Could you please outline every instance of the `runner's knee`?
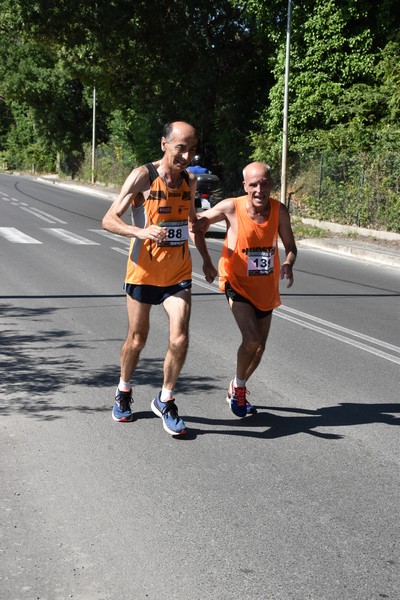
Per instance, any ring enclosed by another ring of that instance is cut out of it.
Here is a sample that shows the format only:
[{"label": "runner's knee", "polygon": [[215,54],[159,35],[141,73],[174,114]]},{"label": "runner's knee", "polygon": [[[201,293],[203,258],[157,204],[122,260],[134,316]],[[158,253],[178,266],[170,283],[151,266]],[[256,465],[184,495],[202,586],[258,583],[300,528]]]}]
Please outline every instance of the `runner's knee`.
[{"label": "runner's knee", "polygon": [[135,332],[137,333],[130,334],[129,333],[125,343],[129,348],[130,348],[136,352],[141,351],[144,347],[146,343],[147,339],[147,334],[139,333]]},{"label": "runner's knee", "polygon": [[186,333],[182,333],[180,334],[175,336],[171,336],[169,343],[170,350],[175,354],[180,354],[178,353],[184,352],[188,349],[189,341],[188,335]]},{"label": "runner's knee", "polygon": [[244,336],[243,341],[243,345],[246,349],[248,351],[254,354],[256,353],[261,354],[265,351],[265,344],[260,337],[256,332],[251,335]]}]

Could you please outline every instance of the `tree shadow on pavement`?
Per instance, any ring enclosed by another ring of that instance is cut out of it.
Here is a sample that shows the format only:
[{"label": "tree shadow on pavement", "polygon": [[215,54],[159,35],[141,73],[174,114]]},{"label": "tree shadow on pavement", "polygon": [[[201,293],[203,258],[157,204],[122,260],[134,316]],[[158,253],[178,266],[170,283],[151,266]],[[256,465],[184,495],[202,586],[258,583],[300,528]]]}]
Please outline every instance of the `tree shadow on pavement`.
[{"label": "tree shadow on pavement", "polygon": [[[6,416],[17,413],[49,419],[60,418],[49,414],[49,411],[71,411],[71,407],[61,406],[54,401],[55,395],[68,385],[76,383],[77,373],[85,367],[83,356],[91,348],[87,341],[81,342],[78,334],[70,330],[52,327],[52,320],[59,309],[52,307],[43,307],[35,308],[2,304],[0,307],[2,315],[2,329],[0,333],[0,369],[2,374],[0,382],[0,415]],[[81,410],[93,410],[89,407],[81,407]],[[30,328],[22,326],[29,321]]]},{"label": "tree shadow on pavement", "polygon": [[[142,355],[136,368],[134,374],[133,381],[139,395],[141,395],[140,386],[150,386],[155,392],[161,389],[163,381],[163,369],[164,357],[150,357]],[[201,376],[189,376],[181,375],[177,384],[175,391],[176,395],[182,394],[189,395],[193,393],[202,393],[211,391],[216,388],[215,382],[216,378],[209,375]],[[118,357],[116,356],[116,361],[114,367],[111,371],[109,366],[95,370],[90,370],[90,381],[81,382],[88,386],[101,387],[116,387],[119,380],[119,372]]]},{"label": "tree shadow on pavement", "polygon": [[[91,368],[90,352],[95,348],[99,340],[89,339],[80,339],[82,334],[71,329],[64,329],[57,327],[57,313],[64,308],[49,306],[35,307],[2,303],[0,309],[2,320],[2,328],[0,332],[0,416],[8,416],[18,414],[49,421],[59,419],[66,413],[75,411],[84,413],[107,412],[113,403],[114,391],[119,379],[119,363],[117,353],[114,364]],[[148,386],[152,388],[151,394],[162,386],[163,357],[148,358],[144,356],[139,362],[134,378],[138,396],[150,402]],[[177,386],[177,394],[181,388],[184,393],[199,392],[208,392],[214,388],[211,377],[187,377]],[[63,391],[67,388],[80,388],[84,388],[85,404],[64,403]],[[151,413],[143,413],[143,417],[155,416]],[[94,388],[102,390],[100,398],[98,392],[94,392]],[[103,343],[117,341],[101,339]]]},{"label": "tree shadow on pavement", "polygon": [[[0,366],[2,373],[0,389],[3,393],[26,392],[33,394],[57,390],[59,386],[65,384],[65,379],[74,374],[81,363],[77,356],[77,350],[84,349],[86,345],[76,340],[76,334],[65,329],[49,328],[49,318],[58,310],[51,307],[44,308],[6,307],[2,304],[1,311],[4,318],[5,314],[11,321],[7,322],[3,319],[3,325],[0,335]],[[37,331],[19,330],[13,322],[22,319],[44,324]]]}]

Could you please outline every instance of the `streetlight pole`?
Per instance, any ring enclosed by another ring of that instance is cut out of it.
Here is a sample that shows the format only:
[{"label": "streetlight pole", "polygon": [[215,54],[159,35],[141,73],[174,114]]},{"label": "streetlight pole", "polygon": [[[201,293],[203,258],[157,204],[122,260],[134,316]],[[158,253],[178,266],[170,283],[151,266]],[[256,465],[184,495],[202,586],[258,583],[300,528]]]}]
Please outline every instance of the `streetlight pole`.
[{"label": "streetlight pole", "polygon": [[92,153],[91,176],[91,181],[93,185],[95,181],[95,133],[96,111],[96,89],[94,85],[93,90],[93,108],[92,131]]},{"label": "streetlight pole", "polygon": [[284,98],[283,121],[282,159],[281,182],[281,202],[286,204],[287,173],[287,157],[288,135],[288,115],[289,75],[290,53],[290,42],[291,18],[292,0],[288,0],[287,30],[286,43],[285,75],[284,84]]}]

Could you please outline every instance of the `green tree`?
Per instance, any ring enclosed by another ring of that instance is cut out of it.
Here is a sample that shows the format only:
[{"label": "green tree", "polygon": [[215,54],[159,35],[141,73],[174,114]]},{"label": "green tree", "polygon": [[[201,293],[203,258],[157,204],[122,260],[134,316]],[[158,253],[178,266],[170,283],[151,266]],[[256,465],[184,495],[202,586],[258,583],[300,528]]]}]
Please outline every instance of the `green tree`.
[{"label": "green tree", "polygon": [[18,11],[18,5],[13,3],[14,12],[3,11],[0,23],[1,36],[0,49],[0,90],[8,111],[13,116],[8,123],[8,129],[11,137],[3,136],[3,144],[8,146],[8,157],[11,163],[20,162],[24,152],[29,163],[30,151],[27,146],[17,149],[16,141],[25,139],[20,130],[26,128],[28,137],[35,136],[35,147],[42,147],[43,160],[35,159],[35,164],[49,163],[49,151],[54,169],[57,152],[62,153],[66,167],[73,173],[77,170],[82,152],[82,142],[90,131],[91,112],[83,93],[82,84],[72,76],[66,64],[49,49],[43,40],[33,39],[25,29],[22,15]]},{"label": "green tree", "polygon": [[[318,151],[330,142],[324,133],[339,125],[346,125],[355,120],[379,122],[385,111],[381,104],[381,97],[376,92],[377,79],[376,66],[380,60],[381,49],[391,38],[395,38],[399,29],[398,22],[399,10],[398,3],[390,0],[376,2],[347,0],[317,0],[293,2],[290,69],[289,136],[292,154]],[[280,160],[281,142],[285,56],[285,40],[282,34],[276,49],[276,58],[274,71],[276,82],[270,92],[270,101],[266,106],[253,132],[254,156],[259,157],[271,156],[274,161]]]},{"label": "green tree", "polygon": [[[397,2],[385,0],[375,2],[347,0],[317,0],[313,2],[293,2],[289,102],[289,178],[293,190],[300,190],[301,204],[321,218],[365,225],[373,224],[390,228],[399,227],[392,217],[399,205],[399,188],[396,174],[399,158],[399,129],[398,125],[399,95],[399,7]],[[283,32],[276,39],[275,85],[270,90],[269,101],[255,127],[252,136],[255,158],[279,164],[281,152],[283,95],[285,63],[285,38]],[[266,12],[260,11],[260,18],[266,18]]]},{"label": "green tree", "polygon": [[209,0],[194,1],[138,0],[134,3],[126,0],[99,0],[94,4],[70,0],[50,5],[46,0],[36,0],[33,4],[16,0],[25,36],[47,49],[59,61],[86,87],[96,84],[102,99],[102,108],[110,114],[114,109],[125,112],[136,128],[131,137],[140,143],[134,153],[143,160],[142,149],[147,152],[149,144],[143,143],[142,124],[146,122],[145,130],[154,152],[159,150],[160,127],[168,120],[183,118],[193,122],[200,134],[202,151],[208,164],[225,176],[228,185],[234,185],[250,151],[248,135],[252,124],[264,105],[269,77],[264,57],[269,45],[268,39],[258,37],[255,18],[249,11],[226,0],[216,3]]}]

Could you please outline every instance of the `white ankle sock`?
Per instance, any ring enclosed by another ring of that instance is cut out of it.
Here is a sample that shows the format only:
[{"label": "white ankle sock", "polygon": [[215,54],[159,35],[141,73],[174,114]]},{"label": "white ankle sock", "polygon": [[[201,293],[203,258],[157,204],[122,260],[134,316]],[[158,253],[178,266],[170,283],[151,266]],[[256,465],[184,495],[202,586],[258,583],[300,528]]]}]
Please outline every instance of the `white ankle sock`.
[{"label": "white ankle sock", "polygon": [[130,382],[126,382],[121,379],[123,378],[120,378],[118,389],[121,391],[127,392],[131,390],[131,387]]},{"label": "white ankle sock", "polygon": [[166,402],[173,399],[173,391],[168,389],[163,386],[162,389],[160,398],[161,402]]},{"label": "white ankle sock", "polygon": [[246,385],[246,380],[242,380],[240,379],[235,375],[235,376],[233,384],[234,387],[245,387]]}]

